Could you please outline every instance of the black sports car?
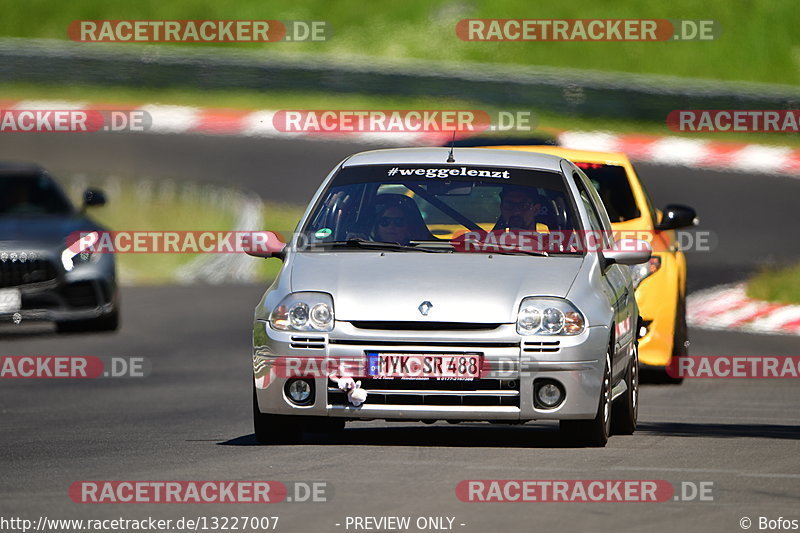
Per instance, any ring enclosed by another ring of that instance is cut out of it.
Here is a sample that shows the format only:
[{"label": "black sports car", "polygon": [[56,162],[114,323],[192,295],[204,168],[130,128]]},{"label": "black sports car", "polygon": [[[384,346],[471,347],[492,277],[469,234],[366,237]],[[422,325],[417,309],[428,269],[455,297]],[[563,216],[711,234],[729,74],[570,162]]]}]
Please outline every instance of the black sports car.
[{"label": "black sports car", "polygon": [[83,213],[86,208],[105,204],[105,196],[100,190],[86,189],[82,210],[76,210],[61,188],[43,168],[31,164],[0,163],[0,323],[18,323],[30,320],[54,320],[58,331],[100,331],[117,330],[119,322],[119,305],[114,258],[112,254],[84,251],[76,253],[68,247],[67,237],[76,232],[106,231]]}]

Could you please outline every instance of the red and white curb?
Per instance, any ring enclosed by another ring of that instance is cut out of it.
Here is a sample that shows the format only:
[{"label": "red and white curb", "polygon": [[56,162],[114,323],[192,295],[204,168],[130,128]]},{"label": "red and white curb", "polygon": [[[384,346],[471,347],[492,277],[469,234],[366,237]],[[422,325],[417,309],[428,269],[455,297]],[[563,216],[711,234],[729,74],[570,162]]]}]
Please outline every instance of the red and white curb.
[{"label": "red and white curb", "polygon": [[569,148],[617,152],[625,152],[632,160],[675,166],[687,166],[743,172],[753,172],[794,176],[800,176],[800,150],[785,147],[712,141],[670,136],[612,134],[604,132],[574,132],[562,132],[559,136],[559,140],[562,145]]},{"label": "red and white curb", "polygon": [[[290,133],[277,130],[272,123],[275,110],[245,110],[201,108],[186,106],[151,104],[131,106],[68,101],[25,100],[21,101],[0,101],[0,108],[7,109],[87,110],[91,109],[142,110],[150,114],[153,123],[148,132],[162,134],[200,134],[292,139],[299,138],[322,140],[336,140],[369,144],[422,145],[441,144],[450,138],[450,132],[402,132],[340,133],[323,134],[317,133]],[[568,148],[587,150],[624,152],[633,160],[659,164],[697,167],[742,172],[753,172],[800,177],[800,150],[787,147],[712,141],[671,136],[616,134],[606,132],[562,131],[558,136],[560,144]]]},{"label": "red and white curb", "polygon": [[687,298],[687,322],[691,326],[703,329],[726,330],[739,330],[749,332],[773,334],[789,334],[800,335],[800,305],[794,305],[765,302],[747,297],[745,283],[715,287],[690,294]]}]

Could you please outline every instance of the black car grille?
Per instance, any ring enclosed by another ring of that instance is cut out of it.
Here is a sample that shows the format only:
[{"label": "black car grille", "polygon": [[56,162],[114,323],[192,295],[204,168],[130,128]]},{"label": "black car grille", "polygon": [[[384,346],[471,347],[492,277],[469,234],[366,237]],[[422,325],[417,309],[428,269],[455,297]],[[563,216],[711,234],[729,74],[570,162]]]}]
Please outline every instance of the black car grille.
[{"label": "black car grille", "polygon": [[[437,380],[381,379],[361,379],[361,386],[368,391],[367,404],[374,405],[384,405],[467,406],[510,406],[519,407],[519,382],[514,380],[480,379],[470,381],[466,380]],[[328,400],[331,405],[348,405],[347,394],[337,389],[332,381],[328,384]]]},{"label": "black car grille", "polygon": [[11,287],[49,281],[55,279],[57,275],[55,267],[50,261],[41,259],[21,261],[18,260],[14,261],[8,259],[5,261],[0,261],[0,287]]}]

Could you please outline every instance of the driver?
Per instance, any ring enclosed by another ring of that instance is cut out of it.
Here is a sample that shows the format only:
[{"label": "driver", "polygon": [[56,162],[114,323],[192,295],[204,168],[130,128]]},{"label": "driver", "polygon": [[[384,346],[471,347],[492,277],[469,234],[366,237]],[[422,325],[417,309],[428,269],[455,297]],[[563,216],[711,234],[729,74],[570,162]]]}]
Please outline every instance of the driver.
[{"label": "driver", "polygon": [[377,240],[385,242],[395,242],[401,244],[406,245],[410,242],[409,222],[405,212],[399,206],[390,206],[382,211],[379,215],[376,221],[375,233]]},{"label": "driver", "polygon": [[415,202],[407,196],[398,194],[380,194],[376,200],[376,213],[371,234],[374,240],[384,242],[392,242],[407,245],[413,240],[431,240],[431,236]]},{"label": "driver", "polygon": [[492,231],[515,230],[530,230],[537,231],[543,224],[537,224],[536,217],[542,210],[546,200],[534,189],[529,187],[506,187],[500,194],[500,215]]}]

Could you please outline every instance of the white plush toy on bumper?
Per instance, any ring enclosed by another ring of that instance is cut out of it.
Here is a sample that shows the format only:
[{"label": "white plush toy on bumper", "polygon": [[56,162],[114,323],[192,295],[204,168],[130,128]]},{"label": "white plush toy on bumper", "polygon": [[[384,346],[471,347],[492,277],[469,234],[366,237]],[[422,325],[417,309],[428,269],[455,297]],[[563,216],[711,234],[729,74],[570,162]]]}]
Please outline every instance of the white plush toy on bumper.
[{"label": "white plush toy on bumper", "polygon": [[357,407],[366,401],[367,395],[367,391],[361,387],[361,381],[355,381],[350,377],[338,378],[334,376],[329,376],[332,380],[336,381],[337,387],[341,390],[347,393],[348,400],[353,406]]}]

